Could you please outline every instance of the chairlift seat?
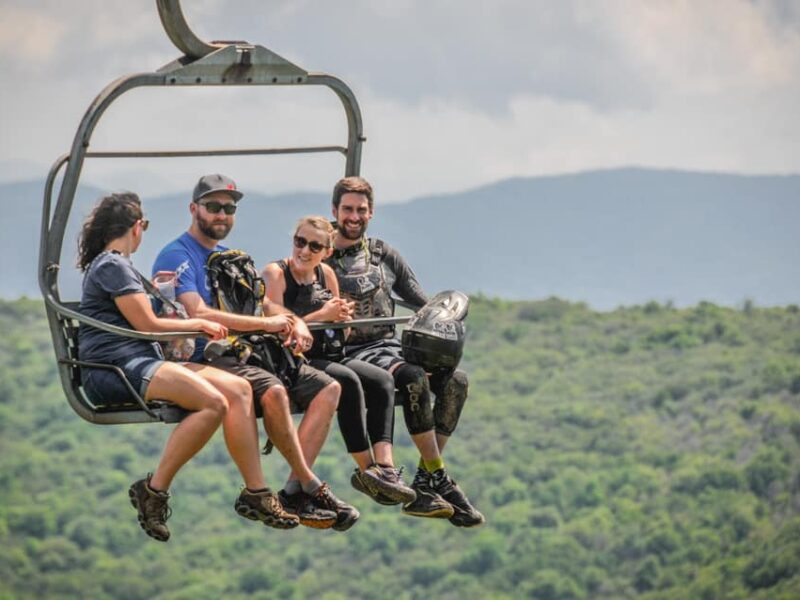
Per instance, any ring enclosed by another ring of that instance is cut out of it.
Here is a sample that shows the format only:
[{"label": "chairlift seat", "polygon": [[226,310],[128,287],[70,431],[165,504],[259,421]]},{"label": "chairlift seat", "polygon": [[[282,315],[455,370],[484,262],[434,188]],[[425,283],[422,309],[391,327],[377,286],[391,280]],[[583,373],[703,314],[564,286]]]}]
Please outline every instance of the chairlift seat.
[{"label": "chairlift seat", "polygon": [[[67,390],[70,403],[84,418],[98,424],[139,423],[153,422],[175,423],[180,421],[190,412],[167,401],[157,400],[145,403],[125,379],[121,370],[113,365],[103,365],[99,363],[90,363],[80,360],[78,354],[78,336],[79,322],[71,317],[61,315],[59,319],[60,328],[66,347],[66,357],[59,359],[59,364],[67,368],[70,386]],[[105,368],[116,371],[129,387],[134,399],[124,403],[98,404],[90,400],[81,382],[81,369],[91,364],[95,368]],[[77,310],[77,302],[64,303],[70,308]]]}]

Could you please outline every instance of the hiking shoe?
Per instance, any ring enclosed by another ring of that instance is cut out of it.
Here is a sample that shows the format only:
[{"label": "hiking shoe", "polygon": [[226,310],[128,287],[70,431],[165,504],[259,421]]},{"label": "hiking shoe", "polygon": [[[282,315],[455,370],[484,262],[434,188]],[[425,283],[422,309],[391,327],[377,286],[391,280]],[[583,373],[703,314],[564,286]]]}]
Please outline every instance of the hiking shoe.
[{"label": "hiking shoe", "polygon": [[397,469],[392,467],[373,464],[361,473],[361,479],[368,489],[372,491],[374,495],[381,494],[385,497],[391,500],[407,504],[416,500],[416,492],[402,480],[402,469]]},{"label": "hiking shoe", "polygon": [[444,469],[439,469],[430,476],[432,486],[440,496],[450,503],[454,510],[453,514],[449,519],[452,524],[456,526],[465,528],[479,526],[485,522],[484,516],[476,509],[471,504],[466,496],[454,480],[448,476]]},{"label": "hiking shoe", "polygon": [[171,510],[168,503],[170,496],[168,492],[152,490],[149,485],[152,474],[148,474],[146,478],[134,482],[129,489],[129,496],[132,506],[138,510],[138,520],[143,530],[151,537],[159,541],[165,542],[169,540],[170,534],[166,522],[171,515]]},{"label": "hiking shoe", "polygon": [[416,499],[403,507],[402,512],[407,515],[432,518],[451,518],[454,514],[454,508],[436,492],[431,483],[431,474],[420,468],[417,472],[411,487],[416,493]]},{"label": "hiking shoe", "polygon": [[399,504],[402,502],[392,499],[380,492],[376,493],[371,490],[364,481],[363,474],[357,467],[351,476],[351,484],[354,489],[370,497],[377,503],[390,506]]},{"label": "hiking shoe", "polygon": [[278,529],[291,529],[299,526],[299,518],[295,515],[288,512],[284,509],[277,495],[268,488],[262,491],[254,492],[244,488],[234,504],[236,512],[241,516],[248,519],[261,522],[270,527]]},{"label": "hiking shoe", "polygon": [[284,489],[277,494],[280,502],[285,510],[299,518],[299,523],[304,526],[317,529],[327,529],[333,527],[337,522],[337,513],[322,506],[319,506],[311,496],[301,491],[294,494],[287,494]]},{"label": "hiking shoe", "polygon": [[331,511],[336,514],[336,522],[332,528],[337,531],[345,531],[354,525],[360,517],[359,511],[354,507],[337,498],[332,492],[328,484],[323,482],[316,492],[311,496],[315,505]]}]

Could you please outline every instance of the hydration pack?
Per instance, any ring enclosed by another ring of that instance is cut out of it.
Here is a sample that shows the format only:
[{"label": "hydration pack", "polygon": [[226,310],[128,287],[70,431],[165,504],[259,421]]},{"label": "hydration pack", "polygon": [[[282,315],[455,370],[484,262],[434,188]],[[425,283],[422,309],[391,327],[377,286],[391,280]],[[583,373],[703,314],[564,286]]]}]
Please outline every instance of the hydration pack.
[{"label": "hydration pack", "polygon": [[[251,257],[245,252],[238,250],[214,251],[207,259],[207,270],[213,306],[221,311],[244,315],[261,317],[263,314],[262,304],[265,293],[265,283],[258,273]],[[279,338],[270,334],[247,333],[236,336],[229,336],[228,340],[208,342],[204,352],[206,359],[212,360],[221,356],[236,356],[241,363],[260,367],[278,376],[286,387],[292,387],[296,381],[302,358],[298,359],[284,346]]]},{"label": "hydration pack", "polygon": [[457,366],[462,356],[466,332],[464,322],[468,312],[469,298],[461,291],[449,290],[437,294],[426,303],[409,321],[402,335],[403,355],[407,362],[418,365],[430,372],[440,369],[452,369]]},{"label": "hydration pack", "polygon": [[262,316],[262,304],[265,293],[265,283],[258,273],[251,257],[245,252],[238,250],[226,250],[212,252],[207,259],[207,271],[214,307],[225,312],[254,316]]}]

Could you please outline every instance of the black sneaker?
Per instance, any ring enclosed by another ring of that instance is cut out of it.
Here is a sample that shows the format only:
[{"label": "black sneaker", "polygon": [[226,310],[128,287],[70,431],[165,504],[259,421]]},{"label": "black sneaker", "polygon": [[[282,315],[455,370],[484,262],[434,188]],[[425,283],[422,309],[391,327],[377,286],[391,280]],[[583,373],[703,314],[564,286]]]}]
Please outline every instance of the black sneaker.
[{"label": "black sneaker", "polygon": [[416,499],[416,492],[402,480],[402,469],[397,469],[392,467],[373,464],[361,473],[361,479],[368,489],[372,491],[374,496],[380,494],[385,498],[405,504],[412,502]]},{"label": "black sneaker", "polygon": [[400,504],[401,502],[390,498],[380,492],[376,493],[371,490],[364,481],[362,472],[357,467],[351,476],[351,484],[354,489],[370,497],[377,503],[390,506]]},{"label": "black sneaker", "polygon": [[299,523],[307,527],[318,529],[327,529],[333,527],[337,521],[337,513],[318,505],[311,496],[302,491],[290,495],[285,492],[285,490],[281,490],[277,495],[284,509],[288,512],[295,515],[299,518]]},{"label": "black sneaker", "polygon": [[411,487],[416,492],[416,499],[403,507],[402,512],[407,515],[432,518],[451,518],[454,514],[454,508],[438,494],[431,484],[431,474],[420,468],[417,472]]},{"label": "black sneaker", "polygon": [[485,523],[485,518],[478,510],[473,507],[466,496],[453,479],[448,476],[444,469],[439,469],[431,475],[431,485],[440,495],[444,499],[451,504],[454,510],[454,514],[449,518],[450,522],[456,526],[465,528],[478,526]]},{"label": "black sneaker", "polygon": [[134,482],[129,489],[129,496],[132,506],[138,510],[138,520],[143,530],[151,537],[159,541],[165,542],[169,540],[170,534],[166,522],[171,515],[171,510],[167,503],[170,497],[168,492],[157,491],[150,488],[149,484],[152,474],[148,474],[146,478]]},{"label": "black sneaker", "polygon": [[235,510],[241,516],[248,519],[261,522],[270,527],[278,529],[291,529],[299,526],[299,518],[295,515],[288,512],[284,509],[277,495],[268,488],[257,493],[244,488],[235,503]]},{"label": "black sneaker", "polygon": [[328,484],[324,482],[321,485],[311,497],[316,506],[332,511],[336,514],[336,522],[332,528],[337,531],[345,531],[352,527],[360,517],[359,511],[354,507],[337,498],[332,492]]}]

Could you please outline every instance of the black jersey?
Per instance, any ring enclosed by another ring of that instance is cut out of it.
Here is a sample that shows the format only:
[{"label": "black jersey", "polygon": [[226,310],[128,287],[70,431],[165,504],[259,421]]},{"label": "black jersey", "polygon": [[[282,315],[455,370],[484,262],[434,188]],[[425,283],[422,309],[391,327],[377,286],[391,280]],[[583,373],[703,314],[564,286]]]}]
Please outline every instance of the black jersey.
[{"label": "black jersey", "polygon": [[[414,273],[405,261],[396,250],[381,240],[374,238],[362,238],[361,242],[345,249],[336,249],[327,262],[334,270],[338,279],[341,296],[355,302],[355,319],[394,316],[394,308],[393,293],[403,300],[417,306],[423,306],[428,299]],[[348,340],[348,344],[359,344],[394,337],[395,328],[392,324],[353,329]]]}]

